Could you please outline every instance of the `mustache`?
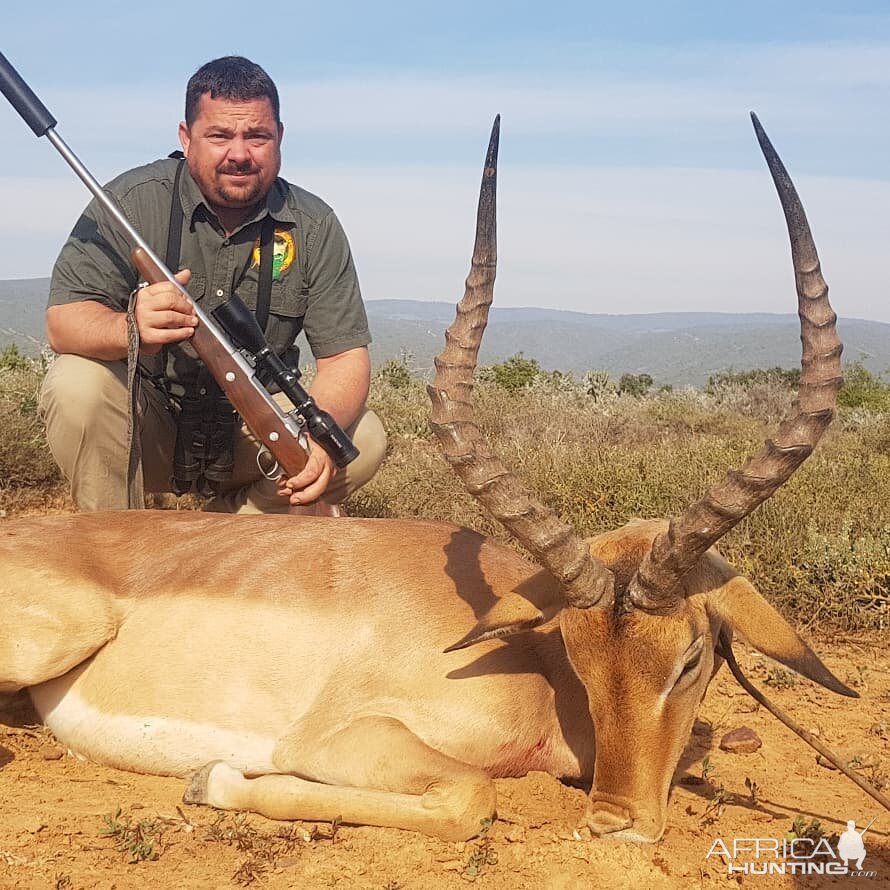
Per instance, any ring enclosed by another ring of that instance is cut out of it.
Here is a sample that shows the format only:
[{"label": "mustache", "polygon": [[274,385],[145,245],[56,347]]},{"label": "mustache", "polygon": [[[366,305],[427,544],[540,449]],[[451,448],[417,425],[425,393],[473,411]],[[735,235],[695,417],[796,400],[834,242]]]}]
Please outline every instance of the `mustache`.
[{"label": "mustache", "polygon": [[250,174],[259,172],[259,168],[255,167],[252,162],[248,161],[239,164],[235,163],[228,163],[217,168],[217,172],[221,174]]}]

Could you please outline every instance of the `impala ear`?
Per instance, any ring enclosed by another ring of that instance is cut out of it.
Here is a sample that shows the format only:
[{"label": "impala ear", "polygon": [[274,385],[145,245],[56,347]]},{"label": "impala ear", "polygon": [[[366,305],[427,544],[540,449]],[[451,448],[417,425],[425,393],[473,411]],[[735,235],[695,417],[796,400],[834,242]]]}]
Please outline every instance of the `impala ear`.
[{"label": "impala ear", "polygon": [[565,603],[559,598],[549,602],[536,604],[516,593],[508,593],[497,601],[466,636],[456,643],[448,647],[444,652],[449,652],[465,648],[483,641],[513,635],[536,627],[546,623],[556,616]]},{"label": "impala ear", "polygon": [[736,576],[708,598],[708,608],[752,646],[762,653],[772,658],[805,677],[838,694],[855,698],[860,696],[836,678],[795,631],[755,588],[748,580],[741,576]]}]

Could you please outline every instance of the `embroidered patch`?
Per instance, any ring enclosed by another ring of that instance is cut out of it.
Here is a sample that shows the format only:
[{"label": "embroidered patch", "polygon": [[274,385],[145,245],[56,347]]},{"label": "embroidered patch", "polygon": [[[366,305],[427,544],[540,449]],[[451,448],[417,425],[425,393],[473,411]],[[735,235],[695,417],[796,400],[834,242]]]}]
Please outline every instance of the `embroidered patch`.
[{"label": "embroidered patch", "polygon": [[[288,230],[276,230],[274,232],[274,245],[272,271],[273,279],[277,280],[287,272],[292,265],[296,257],[296,247],[294,237]],[[258,268],[260,261],[260,237],[255,242],[252,254],[252,267]]]}]

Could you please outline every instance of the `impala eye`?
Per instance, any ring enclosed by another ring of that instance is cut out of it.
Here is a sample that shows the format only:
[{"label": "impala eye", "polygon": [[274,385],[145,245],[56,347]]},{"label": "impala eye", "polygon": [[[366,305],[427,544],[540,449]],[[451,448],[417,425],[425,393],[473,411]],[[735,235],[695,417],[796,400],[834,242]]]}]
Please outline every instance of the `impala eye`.
[{"label": "impala eye", "polygon": [[700,666],[702,657],[704,650],[704,638],[700,636],[690,645],[684,654],[684,664],[677,676],[676,685],[695,674]]},{"label": "impala eye", "polygon": [[680,674],[680,679],[694,672],[699,667],[701,660],[701,652],[700,652],[692,658],[683,668]]}]

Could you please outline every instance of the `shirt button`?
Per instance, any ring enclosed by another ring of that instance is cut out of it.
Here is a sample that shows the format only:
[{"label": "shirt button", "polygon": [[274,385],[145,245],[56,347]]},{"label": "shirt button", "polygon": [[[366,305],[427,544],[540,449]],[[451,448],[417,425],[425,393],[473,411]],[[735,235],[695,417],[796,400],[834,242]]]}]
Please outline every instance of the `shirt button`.
[{"label": "shirt button", "polygon": [[230,245],[230,241],[227,237],[222,243],[226,247]]},{"label": "shirt button", "polygon": [[222,289],[218,289],[216,292],[216,296],[218,297],[222,297],[224,296],[224,292]]}]

